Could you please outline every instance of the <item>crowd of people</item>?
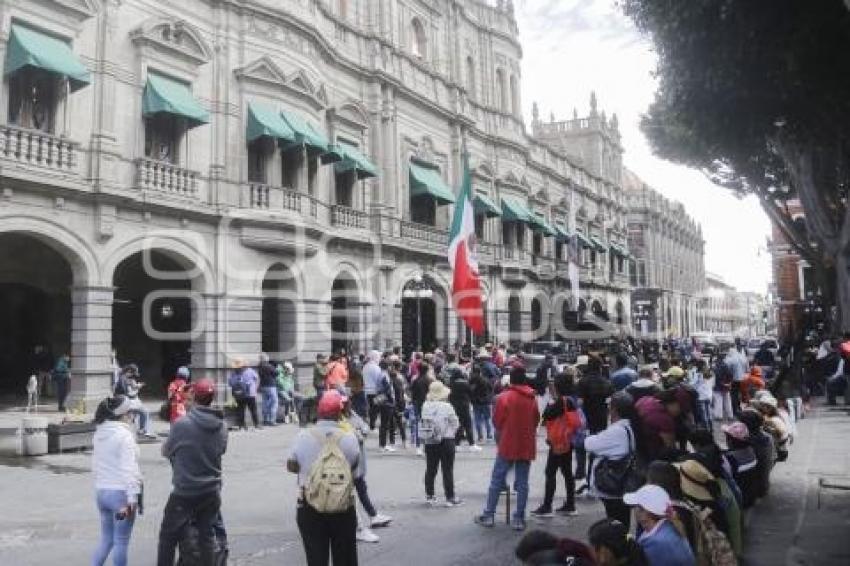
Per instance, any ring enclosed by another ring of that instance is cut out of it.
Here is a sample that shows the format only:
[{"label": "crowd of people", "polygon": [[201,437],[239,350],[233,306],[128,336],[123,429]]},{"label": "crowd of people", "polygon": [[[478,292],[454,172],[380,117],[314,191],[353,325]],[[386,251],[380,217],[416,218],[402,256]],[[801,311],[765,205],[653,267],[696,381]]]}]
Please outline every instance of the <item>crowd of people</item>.
[{"label": "crowd of people", "polygon": [[[376,430],[381,451],[410,450],[425,459],[422,489],[425,503],[437,506],[436,477],[442,475],[442,505],[451,509],[464,503],[454,483],[455,455],[465,441],[471,452],[493,442],[496,453],[484,507],[473,519],[480,526],[493,529],[499,498],[515,497],[511,528],[526,531],[531,463],[537,456],[539,430],[545,434],[546,462],[543,473],[544,499],[529,513],[541,522],[555,515],[577,515],[576,498],[582,494],[599,499],[607,517],[590,527],[586,544],[537,531],[528,532],[517,548],[517,556],[528,564],[576,563],[677,565],[734,563],[743,551],[743,515],[769,492],[771,469],[787,458],[804,404],[782,381],[782,367],[758,365],[764,358],[749,360],[740,346],[703,356],[698,347],[674,350],[649,365],[640,347],[624,342],[615,354],[589,350],[567,365],[548,355],[533,373],[522,354],[501,344],[463,350],[416,352],[404,359],[399,349],[351,356],[343,352],[317,357],[313,372],[314,398],[298,391],[291,363],[274,364],[263,354],[254,368],[238,358],[226,382],[236,409],[236,428],[246,428],[246,411],[257,429],[300,417],[302,426],[288,456],[287,469],[298,476],[297,520],[309,566],[357,564],[357,542],[379,542],[374,529],[390,525],[393,518],[378,512],[371,499],[367,482],[365,439]],[[227,540],[220,508],[221,458],[228,444],[223,411],[212,407],[217,387],[210,379],[191,380],[188,368],[180,368],[168,389],[168,399],[161,412],[173,424],[162,451],[173,467],[173,489],[161,523],[158,564],[173,564],[175,551],[190,529],[201,564],[212,564],[227,553]],[[113,394],[98,407],[93,463],[103,534],[92,564],[102,564],[111,548],[115,564],[124,564],[134,516],[141,511],[141,476],[131,422],[145,411],[139,407],[137,370],[129,365],[118,375]],[[563,505],[554,507],[559,474],[565,486]],[[307,427],[308,412],[296,410],[309,403],[314,406],[315,425]],[[844,360],[850,359],[850,340],[836,345]],[[149,414],[138,421],[143,432],[149,424]]]}]

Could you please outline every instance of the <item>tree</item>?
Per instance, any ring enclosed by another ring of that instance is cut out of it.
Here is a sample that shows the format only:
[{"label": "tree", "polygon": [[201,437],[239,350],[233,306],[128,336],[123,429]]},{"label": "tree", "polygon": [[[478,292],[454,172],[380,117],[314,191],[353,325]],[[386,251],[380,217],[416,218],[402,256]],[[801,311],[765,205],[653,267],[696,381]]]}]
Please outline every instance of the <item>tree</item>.
[{"label": "tree", "polygon": [[[659,89],[641,125],[657,155],[702,170],[714,183],[740,194],[755,194],[773,222],[787,235],[798,252],[815,266],[833,273],[835,299],[839,309],[839,325],[850,331],[850,209],[847,205],[850,163],[850,12],[842,0],[745,0],[621,0],[624,9],[642,31],[650,35],[657,50]],[[804,210],[807,231],[794,226],[784,202],[798,197]]]}]

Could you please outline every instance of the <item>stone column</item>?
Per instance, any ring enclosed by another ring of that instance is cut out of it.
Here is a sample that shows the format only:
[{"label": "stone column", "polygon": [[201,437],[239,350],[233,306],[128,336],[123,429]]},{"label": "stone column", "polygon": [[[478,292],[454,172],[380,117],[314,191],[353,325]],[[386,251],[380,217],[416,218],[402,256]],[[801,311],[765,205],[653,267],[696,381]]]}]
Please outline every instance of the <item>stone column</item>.
[{"label": "stone column", "polygon": [[78,409],[86,413],[93,412],[99,401],[111,393],[111,384],[112,305],[114,289],[110,287],[74,287],[72,292],[71,351],[71,386],[67,406],[73,410]]}]

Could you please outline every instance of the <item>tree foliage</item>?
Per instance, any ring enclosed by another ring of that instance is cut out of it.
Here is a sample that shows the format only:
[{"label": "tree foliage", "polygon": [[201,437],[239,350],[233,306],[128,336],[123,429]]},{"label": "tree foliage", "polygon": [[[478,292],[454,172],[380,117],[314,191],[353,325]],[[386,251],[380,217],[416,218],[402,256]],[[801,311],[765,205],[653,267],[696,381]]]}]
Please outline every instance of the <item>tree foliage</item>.
[{"label": "tree foliage", "polygon": [[[850,12],[841,0],[620,0],[625,11],[652,40],[658,55],[658,92],[641,125],[657,155],[703,170],[713,182],[741,194],[756,193],[768,214],[804,257],[836,267],[838,300],[850,315],[850,291],[847,276],[847,255],[850,250],[850,220],[846,201],[850,177]],[[806,216],[807,234],[794,225],[782,203],[790,197],[800,198]]]}]

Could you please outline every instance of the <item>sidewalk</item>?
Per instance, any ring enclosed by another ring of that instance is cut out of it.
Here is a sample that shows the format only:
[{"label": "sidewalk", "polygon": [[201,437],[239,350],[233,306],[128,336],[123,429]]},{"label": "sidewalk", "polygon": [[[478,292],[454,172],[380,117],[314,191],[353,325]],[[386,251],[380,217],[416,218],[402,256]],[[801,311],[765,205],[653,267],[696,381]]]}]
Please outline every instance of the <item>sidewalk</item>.
[{"label": "sidewalk", "polygon": [[[820,479],[850,486],[850,409],[843,407],[816,406],[798,426],[798,433],[788,461],[777,464],[772,474],[770,495],[750,511],[746,536],[745,563],[752,566],[801,565],[821,566],[850,564],[850,491],[819,488]],[[817,503],[820,490],[820,509]]]}]

